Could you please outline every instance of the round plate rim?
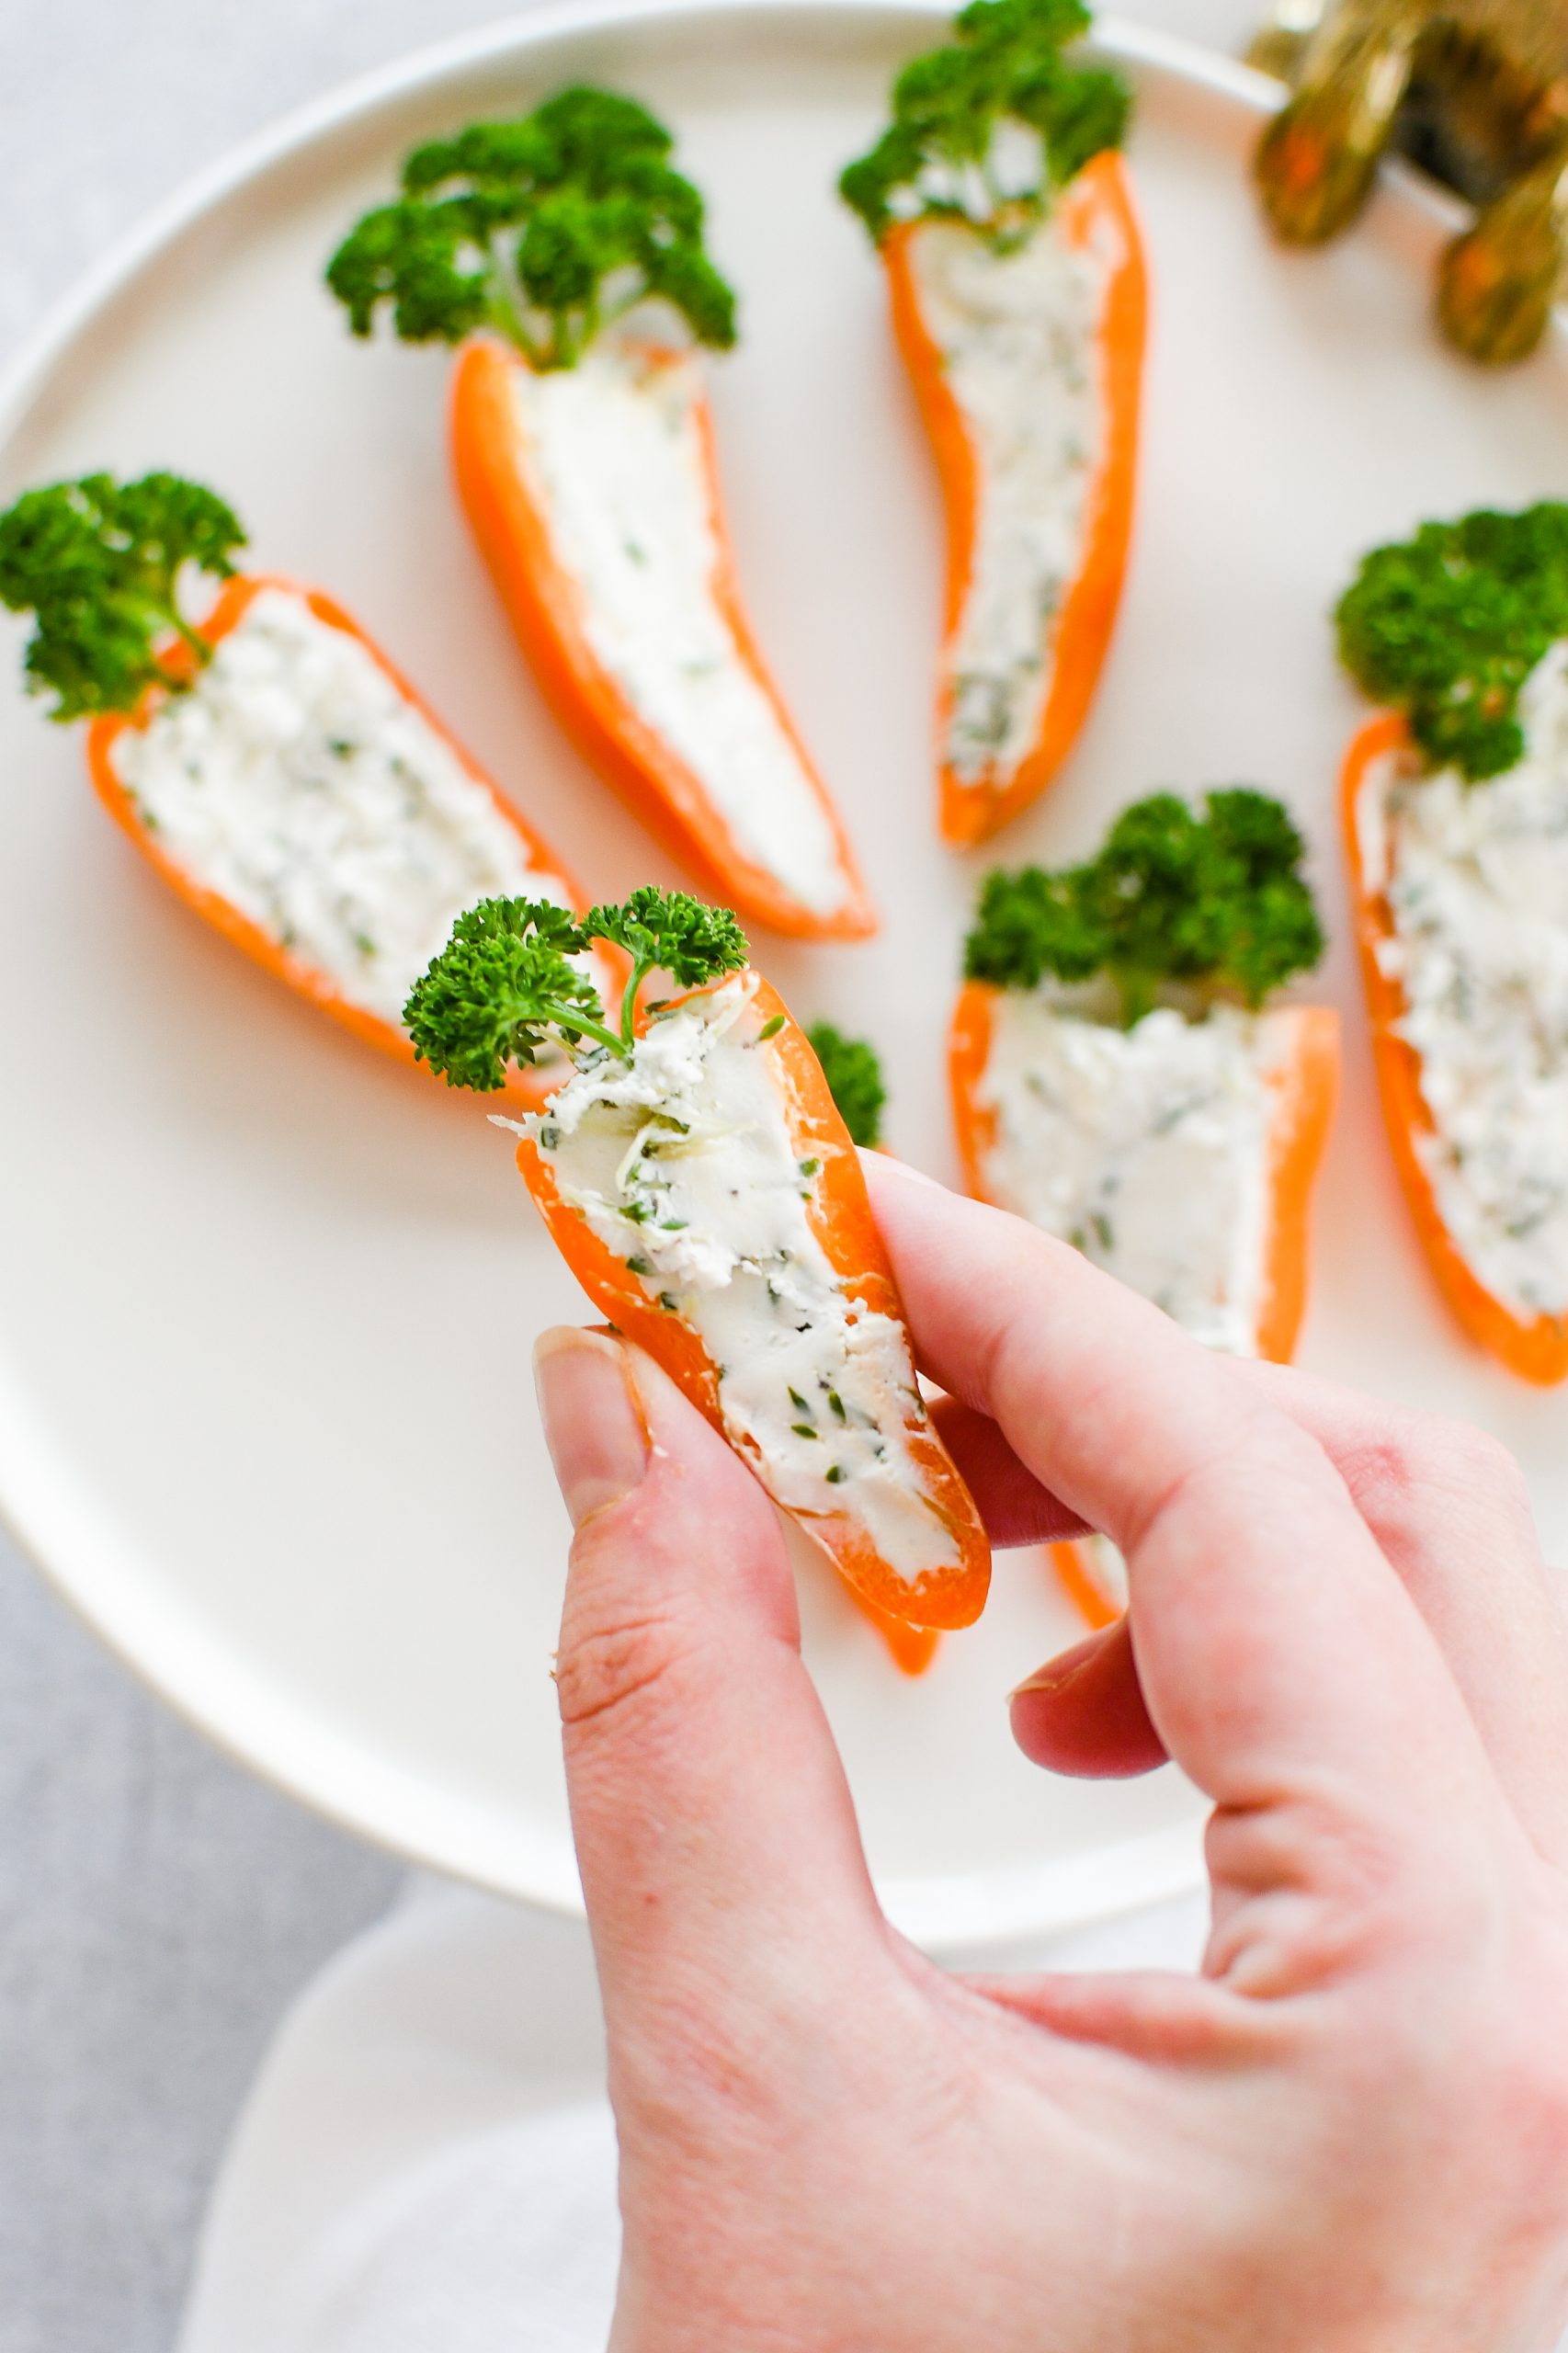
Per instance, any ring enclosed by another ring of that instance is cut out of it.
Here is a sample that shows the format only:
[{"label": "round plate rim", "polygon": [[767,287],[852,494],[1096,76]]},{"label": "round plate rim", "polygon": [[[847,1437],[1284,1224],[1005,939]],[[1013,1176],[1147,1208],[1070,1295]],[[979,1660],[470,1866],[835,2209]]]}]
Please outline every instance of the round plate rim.
[{"label": "round plate rim", "polygon": [[[146,1633],[145,1613],[118,1611],[92,1563],[102,1541],[70,1499],[68,1480],[49,1474],[50,1439],[32,1421],[26,1393],[0,1370],[0,1523],[49,1584],[125,1666],[214,1746],[277,1790],[403,1859],[562,1914],[582,1913],[575,1871],[549,1839],[497,1807],[448,1798],[381,1755],[369,1768],[359,1747],[313,1717],[278,1731],[288,1703],[271,1681],[257,1678],[206,1635]],[[573,36],[678,18],[714,17],[946,18],[949,0],[562,0],[409,52],[282,115],[191,176],[116,242],[47,313],[0,376],[0,451],[98,318],[209,212],[301,153],[421,91]],[[1196,1889],[1205,1876],[1199,1818],[1137,1838],[1004,1871],[889,1879],[879,1889],[902,1930],[929,1949],[957,1952],[1084,1926]],[[1229,100],[1260,118],[1281,104],[1281,85],[1255,69],[1162,30],[1102,15],[1094,24],[1094,45],[1106,54]],[[1447,223],[1460,218],[1457,203],[1398,163],[1384,173],[1407,204]]]}]

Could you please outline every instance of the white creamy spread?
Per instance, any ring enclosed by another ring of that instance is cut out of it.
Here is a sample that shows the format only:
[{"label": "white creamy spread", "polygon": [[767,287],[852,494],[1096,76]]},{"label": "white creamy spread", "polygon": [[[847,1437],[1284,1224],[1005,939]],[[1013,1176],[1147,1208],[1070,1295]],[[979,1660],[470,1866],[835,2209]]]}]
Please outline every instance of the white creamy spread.
[{"label": "white creamy spread", "polygon": [[999,256],[974,232],[956,222],[924,222],[912,235],[911,256],[924,322],[942,353],[947,380],[978,455],[976,535],[971,574],[949,660],[953,697],[943,755],[962,785],[1009,775],[1037,742],[1051,677],[1053,639],[1061,608],[1083,563],[1091,494],[1099,465],[1105,427],[1096,335],[1110,274],[1123,258],[1118,225],[1102,220],[1085,248],[1069,245],[1053,211],[1017,251]]},{"label": "white creamy spread", "polygon": [[843,906],[849,892],[830,819],[774,703],[747,664],[714,588],[720,561],[700,422],[702,379],[694,358],[652,351],[631,339],[604,336],[573,369],[536,373],[521,364],[513,370],[520,462],[549,520],[554,554],[580,592],[580,624],[594,656],[648,727],[675,752],[721,813],[739,850],[814,915],[826,917]]},{"label": "white creamy spread", "polygon": [[957,1563],[956,1540],[924,1495],[904,1424],[912,1408],[924,1419],[905,1332],[898,1320],[868,1310],[846,1292],[809,1219],[819,1168],[796,1157],[784,1078],[754,1006],[756,980],[743,974],[651,1023],[629,1064],[607,1053],[587,1059],[543,1112],[525,1122],[563,1197],[657,1302],[696,1330],[717,1369],[723,1427],[778,1503],[801,1515],[846,1513],[862,1523],[886,1564],[910,1581]]},{"label": "white creamy spread", "polygon": [[1511,771],[1471,785],[1453,768],[1427,775],[1397,756],[1369,770],[1357,814],[1367,886],[1384,892],[1394,929],[1378,951],[1381,969],[1399,984],[1406,1007],[1397,1028],[1420,1057],[1420,1088],[1434,1126],[1415,1140],[1447,1230],[1483,1288],[1524,1317],[1568,1313],[1568,642],[1548,653],[1525,684],[1518,709],[1527,751]]},{"label": "white creamy spread", "polygon": [[457,915],[490,894],[567,897],[560,881],[529,866],[525,843],[449,745],[409,702],[358,639],[317,617],[300,595],[270,586],[258,591],[188,690],[165,699],[144,728],[124,730],[114,742],[114,767],[146,825],[195,881],[222,897],[358,1006],[397,1028],[410,988],[445,943]]},{"label": "white creamy spread", "polygon": [[1041,992],[1004,991],[993,999],[993,1042],[977,1100],[995,1116],[995,1137],[982,1171],[988,1198],[1080,1248],[1093,1261],[1161,1307],[1197,1339],[1238,1355],[1256,1355],[1267,1243],[1267,1158],[1278,1039],[1271,1018],[1218,1006],[1201,1021],[1161,1006],[1126,1031],[1084,1017]]}]

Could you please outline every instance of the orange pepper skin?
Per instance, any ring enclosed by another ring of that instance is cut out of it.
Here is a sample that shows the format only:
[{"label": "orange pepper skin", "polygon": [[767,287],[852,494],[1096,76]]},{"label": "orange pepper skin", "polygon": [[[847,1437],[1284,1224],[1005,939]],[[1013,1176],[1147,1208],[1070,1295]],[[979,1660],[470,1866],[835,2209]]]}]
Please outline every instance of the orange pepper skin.
[{"label": "orange pepper skin", "polygon": [[[1293,1352],[1305,1308],[1310,1261],[1310,1216],[1313,1188],[1337,1100],[1340,1067],[1339,1018],[1330,1006],[1288,1007],[1294,1018],[1293,1051],[1279,1082],[1268,1139],[1268,1218],[1263,1283],[1255,1337],[1258,1355],[1269,1362],[1288,1362]],[[977,1198],[985,1199],[984,1163],[995,1141],[995,1115],[982,1099],[981,1086],[991,1054],[996,989],[971,980],[960,991],[949,1040],[949,1077],[959,1147],[967,1188]],[[1085,1549],[1070,1539],[1049,1546],[1052,1566],[1089,1627],[1097,1629],[1114,1621],[1120,1612],[1104,1591]]]},{"label": "orange pepper skin", "polygon": [[876,917],[841,821],[799,737],[761,656],[744,610],[723,521],[710,415],[705,402],[699,411],[713,538],[720,553],[712,590],[744,665],[772,705],[831,823],[846,888],[843,905],[826,919],[806,908],[770,874],[744,853],[696,774],[649,724],[596,656],[584,626],[580,591],[555,552],[548,522],[519,461],[520,426],[512,387],[522,358],[492,338],[466,345],[454,372],[450,446],[460,497],[523,652],[560,724],[589,762],[653,835],[718,900],[780,933],[806,938],[860,938],[876,930]]},{"label": "orange pepper skin", "polygon": [[[768,983],[758,979],[755,1005],[764,1023],[781,1016],[785,1026],[767,1044],[776,1058],[798,1157],[816,1157],[823,1165],[810,1216],[817,1238],[848,1293],[868,1310],[905,1320],[893,1275],[874,1221],[859,1160],[809,1043]],[[861,1526],[846,1512],[802,1516],[798,1524],[826,1551],[856,1595],[910,1628],[952,1628],[971,1624],[983,1608],[989,1585],[990,1550],[974,1503],[930,1422],[911,1409],[903,1427],[926,1495],[954,1538],[959,1558],[954,1567],[908,1581],[884,1562]],[[607,1320],[655,1359],[716,1429],[723,1428],[717,1370],[696,1330],[677,1313],[664,1309],[559,1192],[551,1167],[527,1136],[517,1145],[517,1165],[554,1240],[585,1291]]]},{"label": "orange pepper skin", "polygon": [[[86,747],[90,777],[105,807],[134,846],[186,904],[262,968],[371,1046],[406,1064],[415,1064],[413,1045],[405,1033],[345,997],[330,976],[281,945],[223,895],[197,881],[148,826],[115,768],[113,748],[124,732],[145,727],[157,706],[157,690],[151,688],[132,713],[98,717],[88,730]],[[485,790],[522,843],[529,864],[563,884],[579,911],[586,907],[575,885],[539,835],[444,726],[417,690],[335,602],[318,591],[274,575],[236,575],[225,583],[198,633],[214,646],[235,626],[257,593],[271,587],[300,597],[318,620],[350,635],[369,653],[396,688],[454,752],[470,776]],[[529,1102],[539,1102],[560,1080],[557,1073],[511,1070],[508,1089]],[[177,643],[159,654],[165,668],[187,676],[195,666],[189,646]]]},{"label": "orange pepper skin", "polygon": [[1381,1105],[1394,1164],[1423,1248],[1452,1313],[1470,1336],[1521,1379],[1549,1386],[1568,1378],[1568,1317],[1543,1314],[1526,1320],[1486,1289],[1458,1249],[1442,1215],[1430,1177],[1420,1158],[1416,1139],[1432,1131],[1431,1117],[1421,1089],[1421,1057],[1396,1029],[1405,1009],[1401,983],[1380,967],[1378,949],[1394,932],[1387,897],[1369,883],[1360,839],[1359,807],[1370,773],[1383,762],[1415,748],[1403,715],[1385,711],[1367,722],[1350,744],[1342,777],[1342,819],[1353,912]]},{"label": "orange pepper skin", "polygon": [[858,1610],[882,1639],[896,1667],[913,1679],[926,1673],[935,1659],[941,1639],[937,1630],[911,1625],[885,1610],[852,1585],[846,1588]]},{"label": "orange pepper skin", "polygon": [[[1097,341],[1105,439],[1088,502],[1083,563],[1058,612],[1049,650],[1051,679],[1036,743],[1012,773],[965,785],[945,761],[938,769],[942,835],[956,847],[970,847],[988,837],[1037,798],[1065,759],[1087,715],[1108,648],[1124,580],[1133,513],[1147,314],[1147,277],[1141,230],[1127,168],[1119,154],[1108,150],[1092,159],[1059,196],[1052,221],[1071,242],[1085,245],[1104,227],[1116,237],[1120,258],[1111,272]],[[973,574],[978,529],[981,457],[949,383],[941,352],[923,314],[910,246],[920,223],[894,227],[881,245],[889,280],[893,328],[932,447],[946,513],[948,549],[943,651],[937,691],[937,740],[945,742],[954,698],[953,645]]]},{"label": "orange pepper skin", "polygon": [[1061,1540],[1049,1545],[1050,1563],[1089,1630],[1098,1631],[1117,1622],[1122,1613],[1117,1602],[1104,1590],[1090,1564],[1090,1550],[1074,1540]]},{"label": "orange pepper skin", "polygon": [[1339,1093],[1341,1057],[1338,1016],[1331,1006],[1289,1006],[1296,1027],[1291,1059],[1278,1084],[1268,1142],[1269,1221],[1263,1289],[1256,1334],[1257,1353],[1265,1361],[1284,1364],[1293,1356],[1305,1310],[1310,1263],[1310,1225],[1312,1194]]},{"label": "orange pepper skin", "polygon": [[982,1101],[982,1086],[992,1051],[994,1003],[998,992],[989,983],[970,980],[961,985],[949,1033],[949,1086],[957,1142],[966,1190],[973,1199],[986,1199],[983,1174],[984,1162],[997,1140],[995,1112]]}]

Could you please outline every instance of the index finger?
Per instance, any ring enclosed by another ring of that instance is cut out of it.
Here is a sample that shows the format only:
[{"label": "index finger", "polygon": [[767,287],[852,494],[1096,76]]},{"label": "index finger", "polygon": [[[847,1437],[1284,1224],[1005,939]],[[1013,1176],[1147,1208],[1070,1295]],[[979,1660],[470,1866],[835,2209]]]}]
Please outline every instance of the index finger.
[{"label": "index finger", "polygon": [[1244,1394],[1227,1368],[1153,1306],[1090,1266],[1078,1252],[1004,1212],[960,1198],[868,1154],[875,1212],[895,1267],[923,1370],[994,1420],[1033,1474],[1129,1556],[1133,1646],[1152,1720],[1173,1757],[1220,1804],[1259,1805],[1338,1768],[1389,1790],[1428,1772],[1436,1736],[1471,1745],[1474,1738],[1433,1639],[1371,1536],[1322,1444],[1261,1394]]}]

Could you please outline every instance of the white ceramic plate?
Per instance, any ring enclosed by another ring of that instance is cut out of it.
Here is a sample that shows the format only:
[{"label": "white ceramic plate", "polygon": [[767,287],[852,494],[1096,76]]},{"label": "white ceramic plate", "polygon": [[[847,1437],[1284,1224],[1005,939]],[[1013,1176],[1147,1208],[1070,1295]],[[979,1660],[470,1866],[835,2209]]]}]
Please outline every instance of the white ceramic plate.
[{"label": "white ceramic plate", "polygon": [[[85,782],[80,748],[8,684],[19,631],[0,646],[0,981],[8,1056],[0,1180],[0,1496],[16,1532],[102,1635],[185,1713],[278,1783],[403,1852],[544,1904],[576,1904],[549,1676],[566,1531],[537,1429],[528,1365],[534,1331],[583,1311],[481,1108],[381,1062],[278,991],[176,906],[109,825]],[[334,99],[236,158],[112,261],[35,351],[0,405],[0,492],[89,466],[173,465],[221,486],[251,524],[256,561],[330,586],[414,676],[591,883],[607,893],[673,872],[560,740],[516,654],[447,488],[443,353],[352,345],[319,280],[325,255],[413,140],[587,76],[632,89],[673,120],[744,306],[743,348],[713,371],[719,434],[743,573],[761,635],[861,842],[887,925],[869,949],[759,949],[796,1007],[871,1032],[887,1051],[897,1149],[950,1175],[941,1049],[964,916],[979,870],[936,845],[926,730],[941,545],[933,475],[889,340],[879,268],[832,182],[876,126],[892,69],[932,37],[937,11],[902,4],[662,9],[619,6],[506,28]],[[1395,186],[1347,244],[1313,259],[1282,257],[1257,228],[1243,170],[1268,85],[1152,36],[1109,33],[1141,95],[1133,156],[1152,246],[1155,306],[1141,513],[1123,620],[1096,715],[1057,790],[999,846],[1008,858],[1074,855],[1140,790],[1254,778],[1284,790],[1311,832],[1335,944],[1323,983],[1347,1017],[1348,1088],[1323,1191],[1309,1363],[1486,1423],[1527,1460],[1550,1541],[1568,1550],[1568,1404],[1514,1386],[1450,1329],[1418,1258],[1381,1142],[1351,973],[1332,813],[1335,767],[1357,707],[1334,668],[1324,613],[1358,550],[1429,513],[1562,491],[1568,467],[1563,348],[1498,381],[1445,358],[1426,325],[1437,209]],[[807,1572],[808,1649],[846,1756],[872,1860],[893,1916],[915,1936],[949,1948],[1084,1919],[1188,1883],[1199,1871],[1200,1806],[1171,1773],[1124,1788],[1059,1783],[1026,1767],[1006,1738],[1003,1691],[1075,1630],[1036,1555],[1004,1557],[987,1620],[909,1685],[820,1571]]]}]

